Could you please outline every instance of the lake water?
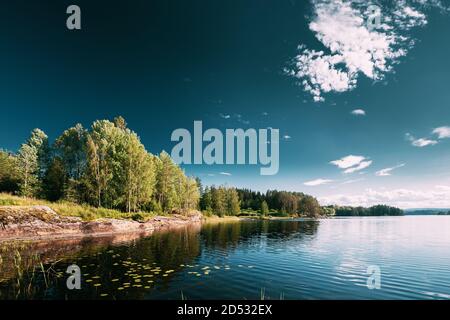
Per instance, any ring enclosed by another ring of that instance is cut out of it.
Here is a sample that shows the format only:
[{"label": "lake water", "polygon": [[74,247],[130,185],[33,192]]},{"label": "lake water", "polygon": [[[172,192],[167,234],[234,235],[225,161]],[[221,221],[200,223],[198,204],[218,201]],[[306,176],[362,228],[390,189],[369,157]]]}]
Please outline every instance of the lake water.
[{"label": "lake water", "polygon": [[[49,242],[0,243],[0,299],[242,299],[450,299],[450,216],[408,216],[403,217],[376,217],[331,219],[315,221],[288,220],[282,221],[250,221],[219,223],[188,227],[173,231],[156,233],[148,237],[119,236],[85,240],[65,240]],[[65,269],[74,262],[81,268],[81,290],[67,290]],[[380,270],[381,289],[368,289],[368,266],[378,266]]]}]

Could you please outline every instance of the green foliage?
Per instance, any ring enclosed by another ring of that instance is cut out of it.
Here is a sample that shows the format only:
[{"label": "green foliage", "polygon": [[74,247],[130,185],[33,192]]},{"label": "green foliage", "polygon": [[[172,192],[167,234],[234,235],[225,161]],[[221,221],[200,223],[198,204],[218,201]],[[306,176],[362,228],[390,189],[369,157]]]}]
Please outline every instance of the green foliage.
[{"label": "green foliage", "polygon": [[322,214],[322,210],[319,204],[315,198],[300,192],[291,192],[274,190],[270,190],[265,193],[257,192],[246,189],[237,189],[241,202],[241,207],[261,212],[264,201],[268,208],[269,214],[273,216],[296,216],[300,215],[310,217],[317,217]]},{"label": "green foliage", "polygon": [[18,162],[20,186],[20,193],[22,196],[31,197],[36,195],[39,187],[38,166],[38,153],[35,147],[28,144],[22,144],[21,148],[19,149],[17,158]]},{"label": "green foliage", "polygon": [[234,216],[239,214],[240,212],[240,202],[238,194],[235,188],[229,188],[225,190],[226,195],[226,199],[227,209],[226,211],[227,215]]},{"label": "green foliage", "polygon": [[404,214],[403,210],[397,208],[384,205],[378,205],[367,208],[361,207],[339,206],[334,207],[337,216],[400,216]]},{"label": "green foliage", "polygon": [[201,210],[202,210],[208,214],[215,214],[221,217],[228,215],[229,216],[234,216],[239,215],[241,211],[240,204],[239,196],[235,188],[217,187],[214,186],[210,187],[206,187],[202,196],[200,203]]},{"label": "green foliage", "polygon": [[65,171],[70,179],[79,180],[82,176],[84,172],[86,164],[86,144],[87,132],[80,123],[75,125],[75,126],[64,131],[62,135],[55,140],[54,147],[55,153],[59,156],[62,161],[65,168]]},{"label": "green foliage", "polygon": [[332,206],[325,206],[327,207],[322,207],[322,211],[325,216],[334,216],[336,215],[336,211],[334,207]]},{"label": "green foliage", "polygon": [[16,157],[12,154],[2,150],[0,150],[0,192],[17,193],[19,190],[20,184],[18,166],[18,161]]},{"label": "green foliage", "polygon": [[261,216],[265,216],[269,215],[269,208],[267,203],[264,199],[261,204]]},{"label": "green foliage", "polygon": [[59,136],[50,149],[47,137],[44,132],[38,129],[33,130],[29,139],[21,147],[16,156],[1,152],[0,157],[0,191],[19,191],[21,195],[29,197],[39,197],[54,201],[62,200],[95,206],[99,208],[115,209],[129,213],[139,213],[145,210],[161,213],[197,209],[200,196],[199,181],[186,176],[179,166],[175,164],[166,152],[162,152],[158,157],[148,153],[137,134],[128,128],[123,117],[116,117],[113,122],[106,120],[98,120],[86,131],[80,123],[66,130]]},{"label": "green foliage", "polygon": [[320,205],[316,198],[315,198],[311,196],[303,196],[299,203],[299,214],[309,217],[318,217],[323,213]]},{"label": "green foliage", "polygon": [[60,158],[56,157],[52,161],[43,179],[43,193],[46,199],[51,201],[55,201],[59,200],[63,198],[66,180],[66,174],[63,162]]}]

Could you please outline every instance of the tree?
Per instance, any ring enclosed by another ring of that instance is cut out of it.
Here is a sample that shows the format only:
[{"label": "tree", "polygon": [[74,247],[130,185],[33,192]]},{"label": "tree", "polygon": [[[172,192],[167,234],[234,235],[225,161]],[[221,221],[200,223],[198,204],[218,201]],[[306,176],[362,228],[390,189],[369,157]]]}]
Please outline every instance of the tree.
[{"label": "tree", "polygon": [[120,183],[118,193],[123,202],[121,205],[125,207],[127,212],[135,212],[144,204],[150,201],[155,188],[156,178],[156,171],[153,157],[146,150],[135,133],[127,129],[120,129],[124,131],[124,151],[118,159],[119,163],[120,176],[123,179],[119,179]]},{"label": "tree", "polygon": [[336,215],[336,211],[334,207],[332,206],[324,206],[326,207],[322,207],[322,211],[324,215],[329,216],[334,216]]},{"label": "tree", "polygon": [[38,178],[38,153],[36,148],[28,144],[22,144],[22,145],[18,152],[19,180],[20,178],[20,193],[22,196],[31,197],[35,195],[37,191],[39,179]]},{"label": "tree", "polygon": [[115,126],[123,130],[125,130],[127,128],[127,124],[125,120],[122,116],[119,116],[114,118],[114,122]]},{"label": "tree", "polygon": [[200,197],[200,193],[197,180],[195,178],[191,178],[187,177],[185,181],[185,199],[183,209],[188,210],[196,209],[198,206]]},{"label": "tree", "polygon": [[266,201],[264,200],[261,204],[261,216],[267,216],[269,213],[269,208]]},{"label": "tree", "polygon": [[207,212],[208,214],[212,214],[212,196],[210,187],[205,187],[205,188],[201,197],[200,202],[200,209]]},{"label": "tree", "polygon": [[75,126],[64,131],[62,135],[56,139],[54,146],[55,152],[62,161],[68,176],[71,179],[80,180],[85,171],[86,165],[86,142],[87,132],[80,123],[75,125]]},{"label": "tree", "polygon": [[31,133],[30,138],[20,147],[18,154],[18,165],[20,174],[20,193],[24,196],[38,196],[41,191],[42,185],[41,183],[44,176],[49,165],[50,157],[50,149],[48,143],[48,137],[41,129],[34,129]]},{"label": "tree", "polygon": [[172,210],[175,206],[176,199],[175,178],[177,174],[177,167],[171,158],[169,154],[164,151],[159,154],[159,161],[157,161],[157,171],[156,194],[156,198],[159,203],[164,211]]},{"label": "tree", "polygon": [[37,153],[37,163],[38,167],[37,169],[38,179],[42,180],[50,164],[51,157],[51,153],[48,140],[48,136],[40,129],[36,128],[31,133],[31,135],[27,142],[27,144],[36,149]]},{"label": "tree", "polygon": [[212,208],[213,212],[214,213],[221,217],[225,215],[227,211],[226,196],[225,188],[223,187],[215,188],[217,187],[211,187]]},{"label": "tree", "polygon": [[106,120],[102,120],[100,121],[95,121],[92,126],[90,131],[87,136],[87,187],[93,191],[91,193],[98,207],[101,207],[104,203],[111,198],[106,193],[107,188],[113,177],[113,165],[111,156],[114,152],[113,144],[116,142],[116,128],[114,124]]},{"label": "tree", "polygon": [[20,185],[18,165],[18,159],[12,154],[2,150],[0,150],[0,192],[15,193],[19,191]]},{"label": "tree", "polygon": [[239,214],[241,210],[240,207],[240,203],[238,194],[235,188],[227,188],[229,189],[225,189],[226,195],[226,205],[227,209],[226,211],[228,215],[234,216]]},{"label": "tree", "polygon": [[60,158],[56,157],[52,161],[43,179],[43,193],[46,199],[52,201],[56,201],[61,199],[64,195],[66,180],[67,175],[64,167],[63,162]]},{"label": "tree", "polygon": [[322,214],[322,210],[318,202],[314,197],[310,196],[305,196],[300,200],[299,207],[299,214],[301,214],[305,215],[309,217],[317,217],[321,215]]}]

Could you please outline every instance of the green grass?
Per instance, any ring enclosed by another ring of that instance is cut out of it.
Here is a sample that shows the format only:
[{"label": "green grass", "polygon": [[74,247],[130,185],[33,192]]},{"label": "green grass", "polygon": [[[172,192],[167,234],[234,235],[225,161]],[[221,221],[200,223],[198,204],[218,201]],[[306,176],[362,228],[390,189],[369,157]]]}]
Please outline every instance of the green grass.
[{"label": "green grass", "polygon": [[267,218],[265,219],[272,217],[289,217],[289,214],[283,213],[276,210],[270,209],[268,215],[264,217],[261,217],[260,213],[261,212],[250,209],[242,209],[239,215],[241,217],[252,217]]},{"label": "green grass", "polygon": [[0,193],[0,206],[26,206],[41,205],[48,206],[57,213],[63,216],[79,217],[86,221],[96,220],[102,218],[125,219],[140,221],[144,221],[157,215],[155,213],[147,212],[131,213],[127,213],[116,210],[103,208],[98,208],[87,205],[82,205],[65,201],[51,202],[43,200],[20,197],[4,193]]}]

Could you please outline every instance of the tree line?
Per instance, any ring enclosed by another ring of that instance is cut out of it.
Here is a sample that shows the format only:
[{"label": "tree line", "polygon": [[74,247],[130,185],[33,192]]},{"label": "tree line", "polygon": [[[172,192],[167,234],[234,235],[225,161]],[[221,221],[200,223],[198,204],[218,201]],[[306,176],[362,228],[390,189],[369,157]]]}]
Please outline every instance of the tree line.
[{"label": "tree line", "polygon": [[[209,206],[205,205],[209,203],[211,208],[223,207],[228,209],[228,213],[239,212],[242,210],[237,210],[238,205],[241,209],[250,210],[256,212],[263,216],[274,215],[299,216],[318,217],[323,213],[319,203],[315,197],[299,192],[290,192],[286,191],[270,190],[265,193],[244,189],[227,188],[223,187],[217,188],[213,187],[205,191],[200,202],[204,211]],[[217,205],[221,202],[221,198],[228,199],[228,206]],[[222,193],[229,195],[227,196],[216,196]],[[230,208],[236,208],[233,210]]]},{"label": "tree line", "polygon": [[0,151],[0,191],[14,193],[28,197],[43,198],[51,201],[66,200],[80,204],[85,203],[95,206],[116,209],[129,212],[145,211],[164,212],[179,210],[196,209],[200,198],[199,189],[195,179],[186,176],[182,169],[174,163],[169,155],[164,151],[156,156],[147,151],[136,133],[130,130],[122,117],[116,117],[113,122],[106,120],[95,121],[89,129],[85,129],[80,123],[66,130],[51,144],[46,134],[41,129],[34,129],[29,138],[20,148],[16,154]]},{"label": "tree line", "polygon": [[61,200],[130,212],[146,211],[151,212],[170,212],[176,210],[200,209],[207,214],[216,214],[220,216],[241,214],[243,210],[258,212],[261,216],[274,215],[318,217],[323,215],[334,216],[354,216],[403,215],[403,210],[381,205],[368,208],[331,206],[321,207],[316,198],[300,192],[269,190],[265,193],[223,186],[212,186],[203,188],[199,179],[186,176],[183,170],[173,162],[169,154],[163,151],[158,155],[153,155],[147,151],[136,133],[130,130],[122,117],[118,117],[113,120],[97,120],[86,130],[80,123],[64,131],[52,144],[41,129],[34,129],[28,139],[20,147],[17,154],[0,150],[0,192],[12,193],[27,197],[39,198],[55,201]]},{"label": "tree line", "polygon": [[339,206],[329,206],[325,207],[328,211],[332,213],[331,215],[340,216],[400,216],[404,215],[404,211],[398,208],[390,206],[384,205],[376,205],[367,208],[363,207]]}]

